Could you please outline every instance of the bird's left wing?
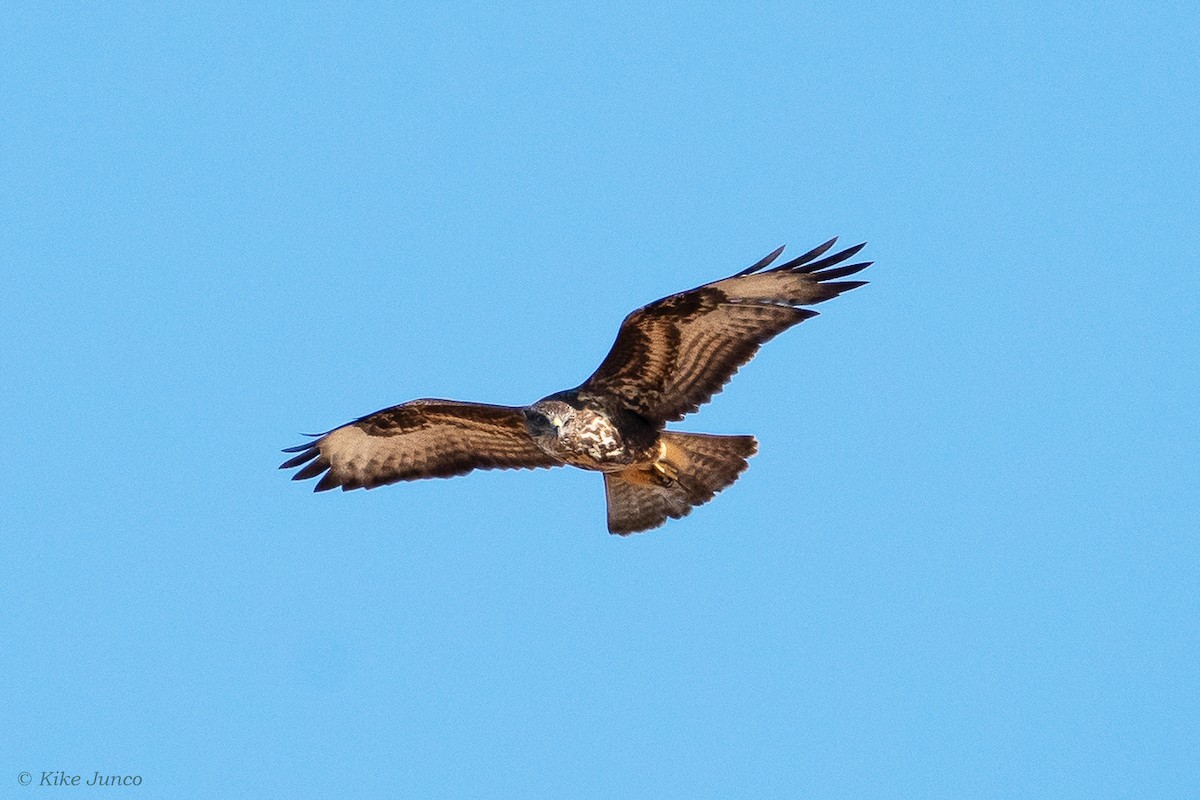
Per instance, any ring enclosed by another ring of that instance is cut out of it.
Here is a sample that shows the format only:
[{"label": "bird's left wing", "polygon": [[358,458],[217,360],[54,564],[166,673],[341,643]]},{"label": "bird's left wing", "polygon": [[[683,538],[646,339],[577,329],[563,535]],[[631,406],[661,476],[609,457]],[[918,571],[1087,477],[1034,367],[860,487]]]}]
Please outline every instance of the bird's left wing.
[{"label": "bird's left wing", "polygon": [[797,258],[767,270],[782,251],[782,247],[736,275],[658,300],[626,316],[611,350],[596,372],[577,388],[581,397],[614,398],[649,420],[663,422],[679,420],[712,397],[761,346],[782,331],[818,313],[803,306],[819,303],[864,283],[838,280],[868,267],[870,261],[837,266],[860,252],[862,244],[825,256],[835,243],[835,238]]},{"label": "bird's left wing", "polygon": [[460,475],[475,469],[552,467],[560,463],[539,449],[527,433],[521,408],[432,399],[420,399],[382,410],[335,429],[307,443],[284,451],[299,454],[280,465],[282,470],[304,466],[292,478],[302,480],[322,475],[314,490],[370,488],[399,481]]}]

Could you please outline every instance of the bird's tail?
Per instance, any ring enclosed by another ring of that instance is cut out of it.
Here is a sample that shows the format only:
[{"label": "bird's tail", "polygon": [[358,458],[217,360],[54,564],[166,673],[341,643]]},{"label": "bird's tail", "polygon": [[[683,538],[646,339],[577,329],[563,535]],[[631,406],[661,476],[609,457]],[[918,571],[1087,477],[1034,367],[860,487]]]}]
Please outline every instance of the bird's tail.
[{"label": "bird's tail", "polygon": [[715,494],[735,481],[748,466],[747,459],[758,451],[754,436],[733,436],[664,432],[660,438],[660,457],[651,465],[634,467],[621,472],[604,473],[610,533],[623,535],[655,528],[663,524],[667,519],[687,516],[693,507],[709,501]]}]

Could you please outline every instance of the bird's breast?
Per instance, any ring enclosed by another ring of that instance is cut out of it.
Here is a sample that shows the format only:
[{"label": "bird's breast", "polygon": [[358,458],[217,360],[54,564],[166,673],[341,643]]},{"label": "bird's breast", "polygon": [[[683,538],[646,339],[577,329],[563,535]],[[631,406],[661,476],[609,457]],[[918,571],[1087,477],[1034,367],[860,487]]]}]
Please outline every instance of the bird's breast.
[{"label": "bird's breast", "polygon": [[611,418],[600,412],[585,409],[576,412],[567,425],[563,427],[555,442],[557,456],[567,463],[587,469],[609,471],[626,467],[639,456],[627,443],[627,438]]}]

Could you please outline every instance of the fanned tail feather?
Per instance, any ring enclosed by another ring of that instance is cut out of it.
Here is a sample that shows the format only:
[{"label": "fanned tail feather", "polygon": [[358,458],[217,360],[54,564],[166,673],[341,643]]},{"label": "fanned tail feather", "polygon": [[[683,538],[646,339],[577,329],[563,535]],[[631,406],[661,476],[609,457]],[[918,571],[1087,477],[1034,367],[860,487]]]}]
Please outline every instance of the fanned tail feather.
[{"label": "fanned tail feather", "polygon": [[664,432],[662,454],[653,467],[642,466],[604,475],[608,510],[608,526],[611,533],[623,535],[659,527],[669,518],[680,518],[690,513],[692,508],[707,502],[718,492],[733,483],[748,466],[747,459],[758,450],[754,436],[733,436]]}]

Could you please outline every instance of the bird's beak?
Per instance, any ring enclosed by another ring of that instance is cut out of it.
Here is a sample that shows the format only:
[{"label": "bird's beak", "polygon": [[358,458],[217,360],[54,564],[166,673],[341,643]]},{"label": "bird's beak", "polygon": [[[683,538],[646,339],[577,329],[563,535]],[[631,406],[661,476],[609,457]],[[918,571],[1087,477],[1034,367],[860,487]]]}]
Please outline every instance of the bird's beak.
[{"label": "bird's beak", "polygon": [[551,424],[556,430],[560,430],[563,426],[563,421],[561,416],[556,415],[549,420]]}]

